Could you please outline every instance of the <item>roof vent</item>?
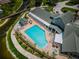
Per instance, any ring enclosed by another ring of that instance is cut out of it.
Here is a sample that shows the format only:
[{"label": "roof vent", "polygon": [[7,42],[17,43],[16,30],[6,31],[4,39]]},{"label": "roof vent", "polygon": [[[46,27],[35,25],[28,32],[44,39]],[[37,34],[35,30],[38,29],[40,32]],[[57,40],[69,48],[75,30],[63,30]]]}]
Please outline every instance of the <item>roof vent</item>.
[{"label": "roof vent", "polygon": [[50,19],[54,19],[51,15],[50,18]]}]

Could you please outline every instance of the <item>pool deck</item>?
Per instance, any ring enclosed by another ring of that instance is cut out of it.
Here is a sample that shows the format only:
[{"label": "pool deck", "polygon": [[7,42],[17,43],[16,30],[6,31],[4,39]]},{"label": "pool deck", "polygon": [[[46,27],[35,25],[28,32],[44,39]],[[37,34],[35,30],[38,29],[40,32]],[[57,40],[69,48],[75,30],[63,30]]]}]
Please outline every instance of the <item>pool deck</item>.
[{"label": "pool deck", "polygon": [[35,25],[37,25],[45,31],[46,37],[48,44],[44,47],[46,48],[40,48],[37,46],[35,47],[41,51],[43,51],[49,54],[50,56],[52,53],[52,49],[53,49],[52,45],[53,41],[53,36],[49,34],[52,34],[47,30],[46,29],[46,28],[41,25],[37,22],[30,18],[31,19],[27,19],[32,21],[32,24],[29,23],[24,26],[20,29],[20,31],[22,34],[26,39],[27,40],[29,40],[33,45],[34,43],[34,41],[27,35],[26,34],[24,31]]},{"label": "pool deck", "polygon": [[[54,34],[52,33],[48,30],[47,29],[45,26],[43,26],[36,21],[29,17],[28,21],[29,20],[30,21],[31,19],[32,23],[32,24],[29,23],[19,29],[21,34],[23,35],[25,39],[23,40],[26,40],[30,42],[32,46],[36,47],[37,49],[48,54],[50,56],[52,56],[52,52],[54,52],[53,48],[54,49],[56,48],[54,47],[53,46],[54,43],[53,42]],[[36,25],[37,25],[45,31],[46,37],[48,44],[44,47],[46,48],[39,48],[38,45],[37,47],[35,43],[34,45],[34,42],[24,31],[28,29],[33,26]],[[69,58],[65,56],[61,56],[59,52],[60,51],[60,47],[59,47],[55,49],[57,50],[57,56],[54,58],[59,59],[67,59]]]}]

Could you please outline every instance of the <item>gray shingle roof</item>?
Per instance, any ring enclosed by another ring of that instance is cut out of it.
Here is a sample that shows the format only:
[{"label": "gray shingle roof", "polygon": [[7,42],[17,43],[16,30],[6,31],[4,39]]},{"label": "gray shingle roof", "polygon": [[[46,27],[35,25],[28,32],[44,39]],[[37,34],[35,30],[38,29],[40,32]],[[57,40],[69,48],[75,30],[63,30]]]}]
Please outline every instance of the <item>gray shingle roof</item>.
[{"label": "gray shingle roof", "polygon": [[75,52],[79,53],[79,25],[72,23],[70,23],[66,25],[65,29],[63,42],[62,47],[62,52]]},{"label": "gray shingle roof", "polygon": [[65,25],[60,17],[55,17],[52,22],[54,24],[59,27],[63,32],[64,28]]},{"label": "gray shingle roof", "polygon": [[[59,14],[51,14],[51,13],[39,7],[36,8],[32,10],[31,11],[28,15],[34,19],[37,20],[37,18],[36,17],[38,17],[40,18],[48,23],[55,26],[55,27],[59,28],[60,30],[57,29],[58,30],[57,32],[59,32],[59,33],[61,32],[64,31],[64,28],[67,23],[70,23],[74,19],[74,16],[72,12],[67,12],[67,13],[60,15]],[[35,15],[36,17],[32,16]],[[32,13],[31,15],[30,13]],[[52,26],[52,27],[54,27]],[[61,31],[60,30],[61,30]]]},{"label": "gray shingle roof", "polygon": [[60,17],[64,23],[66,26],[66,24],[72,22],[70,21],[74,20],[74,13],[69,11],[70,12],[66,12],[65,14],[60,15]]},{"label": "gray shingle roof", "polygon": [[51,21],[50,17],[55,17],[59,15],[55,14],[52,14],[49,12],[43,9],[38,7],[39,8],[36,8],[30,12],[34,14],[45,21],[49,23],[51,23],[52,19]]}]

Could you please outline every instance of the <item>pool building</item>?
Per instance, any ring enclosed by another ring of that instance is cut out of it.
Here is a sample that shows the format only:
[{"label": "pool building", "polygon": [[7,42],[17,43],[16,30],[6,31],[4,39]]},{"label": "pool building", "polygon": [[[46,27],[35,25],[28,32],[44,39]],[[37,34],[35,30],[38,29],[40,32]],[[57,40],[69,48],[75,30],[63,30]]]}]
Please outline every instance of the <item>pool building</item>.
[{"label": "pool building", "polygon": [[[52,47],[52,38],[54,37],[52,35],[49,35],[51,33],[46,28],[44,28],[44,26],[40,25],[39,23],[31,19],[26,19],[26,20],[28,20],[28,21],[25,21],[25,18],[21,18],[21,20],[19,22],[20,25],[19,25],[21,28],[20,27],[18,31],[19,31],[19,33],[21,33],[22,37],[24,38],[25,41],[28,41],[30,43],[30,45],[43,52],[48,53],[48,55],[50,55],[51,56],[52,55],[52,49],[53,47]],[[23,19],[23,21],[21,21]],[[32,21],[30,22],[30,21]],[[24,24],[25,23],[25,25]],[[32,23],[31,23],[32,22]]]},{"label": "pool building", "polygon": [[[37,49],[43,52],[44,52],[50,56],[52,55],[53,50],[53,46],[54,42],[59,44],[63,44],[61,45],[65,44],[63,42],[64,29],[66,24],[72,22],[74,19],[73,13],[72,12],[68,12],[60,15],[58,14],[51,13],[42,8],[37,7],[37,8],[32,9],[28,14],[27,16],[28,18],[29,19],[23,18],[22,17],[19,23],[21,27],[20,30],[21,35],[22,33],[23,38],[26,38],[24,40],[29,42],[33,46]],[[57,55],[58,54],[60,50],[60,46],[56,49],[58,49]],[[55,38],[56,36],[60,36],[61,38]],[[57,35],[54,36],[54,32],[56,32]],[[61,40],[60,43],[58,40]],[[54,39],[58,39],[56,40]]]},{"label": "pool building", "polygon": [[51,13],[43,9],[38,7],[39,8],[36,8],[32,10],[30,11],[32,12],[29,12],[28,16],[36,21],[41,24],[47,27],[52,31],[54,30],[58,33],[60,33],[64,31],[64,28],[66,24],[70,22],[74,19],[73,14],[72,12],[68,12],[64,14],[61,15],[57,14]]}]

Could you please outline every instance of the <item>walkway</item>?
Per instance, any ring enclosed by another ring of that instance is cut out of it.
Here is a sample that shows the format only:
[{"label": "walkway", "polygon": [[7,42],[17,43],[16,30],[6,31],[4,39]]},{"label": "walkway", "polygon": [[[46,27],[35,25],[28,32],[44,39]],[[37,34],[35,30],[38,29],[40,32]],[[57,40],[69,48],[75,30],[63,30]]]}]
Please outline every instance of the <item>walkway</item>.
[{"label": "walkway", "polygon": [[64,7],[66,7],[75,9],[79,10],[79,7],[78,9],[77,5],[71,6],[66,5],[67,2],[68,2],[70,1],[65,1],[63,2],[58,2],[54,8],[53,9],[56,14],[56,10],[57,12],[58,10],[59,14],[63,14],[64,13],[60,10]]},{"label": "walkway", "polygon": [[42,59],[30,53],[22,48],[18,42],[14,34],[15,33],[14,29],[17,27],[18,23],[17,21],[17,23],[14,27],[11,33],[11,39],[15,47],[20,53],[26,57],[28,57],[30,59]]},{"label": "walkway", "polygon": [[5,23],[7,23],[9,19],[8,17],[6,20],[5,18],[5,21],[1,24],[0,25],[1,28]]}]

